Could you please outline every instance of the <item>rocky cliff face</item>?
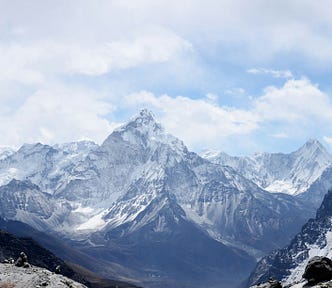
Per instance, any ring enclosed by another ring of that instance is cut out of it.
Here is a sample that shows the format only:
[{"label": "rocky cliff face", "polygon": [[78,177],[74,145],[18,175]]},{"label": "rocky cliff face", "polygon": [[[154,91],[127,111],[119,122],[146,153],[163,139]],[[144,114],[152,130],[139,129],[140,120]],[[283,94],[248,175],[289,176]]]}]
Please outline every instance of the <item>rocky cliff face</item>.
[{"label": "rocky cliff face", "polygon": [[16,267],[12,264],[0,264],[0,286],[8,288],[30,288],[43,287],[56,288],[61,287],[66,288],[89,288],[84,285],[62,275],[52,273],[51,271],[38,267],[34,266],[27,268],[20,267]]},{"label": "rocky cliff face", "polygon": [[[48,269],[50,271],[54,272],[57,266],[61,266],[61,273],[66,276],[75,279],[84,283],[86,281],[62,260],[49,251],[42,247],[35,241],[30,238],[18,238],[0,229],[0,262],[10,258],[17,259],[22,251],[28,256],[28,262],[33,265]],[[1,274],[1,282],[5,279]]]},{"label": "rocky cliff face", "polygon": [[249,283],[252,284],[265,281],[271,277],[281,280],[283,284],[290,284],[301,280],[306,266],[310,258],[314,256],[325,256],[331,258],[332,256],[332,191],[329,191],[326,195],[321,205],[316,214],[315,219],[310,219],[303,227],[301,232],[297,234],[288,246],[280,250],[274,252],[268,256],[263,258],[258,264],[254,272],[250,278]]}]

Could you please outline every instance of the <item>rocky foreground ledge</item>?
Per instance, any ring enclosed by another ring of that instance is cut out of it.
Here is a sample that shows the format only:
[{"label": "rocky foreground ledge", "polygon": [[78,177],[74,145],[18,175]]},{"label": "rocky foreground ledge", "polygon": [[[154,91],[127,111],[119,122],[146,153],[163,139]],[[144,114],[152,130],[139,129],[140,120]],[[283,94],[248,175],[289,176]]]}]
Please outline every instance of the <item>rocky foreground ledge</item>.
[{"label": "rocky foreground ledge", "polygon": [[18,267],[13,264],[6,264],[0,263],[0,287],[7,288],[40,288],[44,287],[53,288],[87,288],[87,286],[74,281],[64,276],[50,271],[46,269],[30,265],[29,268]]},{"label": "rocky foreground ledge", "polygon": [[249,288],[310,288],[332,288],[332,260],[326,257],[320,256],[315,256],[310,259],[308,263],[302,276],[302,280],[296,283],[290,284],[284,286],[278,281],[271,278],[269,281],[252,286]]}]

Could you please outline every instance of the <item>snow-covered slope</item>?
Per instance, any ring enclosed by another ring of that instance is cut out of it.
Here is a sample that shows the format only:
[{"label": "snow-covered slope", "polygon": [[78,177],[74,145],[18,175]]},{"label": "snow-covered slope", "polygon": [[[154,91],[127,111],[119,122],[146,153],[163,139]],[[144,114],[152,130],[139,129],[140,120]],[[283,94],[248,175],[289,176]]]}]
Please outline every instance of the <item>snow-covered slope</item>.
[{"label": "snow-covered slope", "polygon": [[249,284],[253,284],[267,280],[271,277],[281,280],[285,284],[295,283],[301,280],[306,266],[310,258],[314,256],[325,256],[331,258],[332,256],[332,191],[329,191],[326,195],[320,207],[317,212],[315,219],[310,219],[303,227],[301,232],[297,234],[288,246],[280,250],[274,252],[260,261],[250,279]]},{"label": "snow-covered slope", "polygon": [[2,160],[6,158],[15,153],[15,150],[9,147],[0,147],[0,160]]},{"label": "snow-covered slope", "polygon": [[[58,211],[64,211],[55,206],[49,207],[52,216],[38,219],[54,231],[62,234],[79,248],[89,252],[92,256],[117,260],[122,266],[134,264],[141,278],[151,284],[155,282],[151,275],[160,275],[163,270],[162,279],[170,285],[172,279],[177,279],[181,285],[198,273],[202,279],[211,279],[209,287],[218,286],[219,281],[235,279],[239,283],[253,263],[253,259],[243,252],[233,247],[244,249],[256,255],[284,245],[308,218],[311,212],[292,196],[266,192],[232,168],[213,163],[188,150],[182,141],[167,133],[155,119],[151,112],[143,109],[138,115],[112,133],[101,146],[85,142],[51,146],[39,144],[22,146],[18,151],[0,162],[0,177],[5,185],[14,177],[20,181],[28,180],[39,187],[35,192],[36,197],[49,197],[51,203],[59,203],[67,209],[60,217]],[[29,220],[36,215],[31,212],[18,219],[40,229],[44,226]],[[219,251],[228,256],[224,259],[230,267],[215,258],[213,251]],[[158,251],[167,249],[167,243],[162,239],[168,239],[173,246],[173,254],[169,255]],[[200,266],[193,258],[187,259],[186,252],[204,260],[205,264]],[[178,251],[184,252],[183,259],[176,256]],[[191,239],[195,239],[196,243],[184,244]],[[181,276],[176,272],[187,267]],[[17,219],[18,213],[12,213],[12,219]],[[142,248],[155,247],[147,252]],[[201,284],[190,282],[190,287]],[[159,281],[154,287],[161,287]],[[177,258],[178,264],[173,266]],[[223,268],[227,273],[221,273]]]},{"label": "snow-covered slope", "polygon": [[[277,194],[273,195],[264,191],[229,167],[223,167],[212,163],[189,151],[180,140],[168,134],[164,130],[149,111],[142,111],[127,124],[113,132],[100,147],[89,154],[82,170],[82,175],[87,175],[80,180],[73,181],[58,195],[68,200],[81,203],[86,211],[94,211],[94,215],[76,228],[76,232],[85,233],[105,229],[115,229],[120,226],[137,220],[137,216],[148,208],[155,199],[165,194],[174,195],[177,202],[185,212],[188,219],[196,223],[214,238],[224,242],[241,247],[252,248],[265,251],[284,245],[293,234],[307,218],[311,211],[303,212],[303,205],[292,198]],[[145,223],[136,223],[136,227]]]},{"label": "snow-covered slope", "polygon": [[234,157],[230,156],[225,153],[220,153],[207,151],[202,154],[203,157],[215,163],[232,167],[247,178],[251,180],[264,189],[271,192],[279,192],[293,195],[297,195],[306,191],[314,181],[318,179],[326,168],[332,164],[332,157],[318,140],[309,140],[298,150],[289,154],[275,153],[258,153],[250,157]]},{"label": "snow-covered slope", "polygon": [[312,183],[308,189],[308,190],[301,194],[296,197],[301,200],[306,202],[314,207],[319,207],[323,199],[326,192],[332,188],[332,166],[328,166],[324,171],[321,176],[317,178],[317,180]]},{"label": "snow-covered slope", "polygon": [[13,219],[24,222],[40,230],[54,229],[60,226],[71,210],[70,206],[66,203],[61,203],[61,201],[57,201],[48,194],[42,192],[37,185],[33,184],[28,180],[21,181],[13,179],[6,185],[0,187],[0,216],[5,219]]},{"label": "snow-covered slope", "polygon": [[41,188],[45,192],[52,194],[56,191],[61,190],[61,187],[66,185],[72,180],[80,177],[79,172],[74,170],[86,157],[89,153],[99,146],[90,141],[80,141],[82,142],[68,143],[54,146],[44,145],[40,143],[34,144],[25,144],[17,151],[4,158],[0,158],[0,185],[4,185],[8,183],[13,179],[22,180],[30,180]]},{"label": "snow-covered slope", "polygon": [[[187,218],[197,224],[215,238],[226,243],[267,251],[286,243],[287,239],[292,236],[293,230],[298,228],[310,214],[302,214],[303,205],[292,198],[266,192],[231,168],[214,164],[189,151],[180,140],[165,132],[161,125],[157,123],[150,111],[142,110],[140,113],[110,135],[101,146],[88,142],[82,142],[51,146],[39,144],[22,146],[17,152],[0,162],[0,175],[4,184],[13,178],[30,181],[62,203],[66,203],[69,210],[63,224],[55,229],[80,234],[101,230],[105,228],[112,229],[132,221],[153,202],[155,198],[164,193],[174,195],[178,204],[184,209]],[[282,235],[284,237],[275,237],[275,233]]]}]

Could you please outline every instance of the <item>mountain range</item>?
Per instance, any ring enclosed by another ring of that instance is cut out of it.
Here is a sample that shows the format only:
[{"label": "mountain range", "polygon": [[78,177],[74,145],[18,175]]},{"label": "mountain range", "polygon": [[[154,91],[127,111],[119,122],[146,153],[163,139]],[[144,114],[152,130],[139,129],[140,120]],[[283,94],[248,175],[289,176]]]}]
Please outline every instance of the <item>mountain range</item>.
[{"label": "mountain range", "polygon": [[202,157],[211,161],[211,162],[229,166],[239,172],[247,178],[251,180],[264,190],[274,193],[285,193],[293,195],[298,195],[308,190],[311,184],[315,182],[322,174],[326,168],[332,164],[332,157],[318,140],[310,139],[299,149],[289,154],[279,153],[257,153],[250,157],[234,157],[222,152],[210,151],[206,151],[202,153]]},{"label": "mountain range", "polygon": [[[289,154],[257,154],[252,157],[233,157],[223,154],[206,153],[202,156],[188,150],[183,142],[165,131],[149,110],[142,110],[138,115],[116,130],[100,145],[86,141],[51,146],[42,144],[26,144],[16,151],[7,150],[0,155],[0,216],[6,219],[23,222],[38,230],[59,238],[96,262],[96,271],[104,276],[122,279],[135,279],[145,287],[198,287],[205,285],[212,287],[234,287],[244,281],[256,264],[256,259],[275,249],[285,246],[313,214],[324,194],[316,191],[315,186],[323,187],[322,191],[331,185],[328,176],[332,157],[318,141],[310,140],[298,150]],[[112,263],[112,276],[108,267],[103,268],[98,263]]]}]

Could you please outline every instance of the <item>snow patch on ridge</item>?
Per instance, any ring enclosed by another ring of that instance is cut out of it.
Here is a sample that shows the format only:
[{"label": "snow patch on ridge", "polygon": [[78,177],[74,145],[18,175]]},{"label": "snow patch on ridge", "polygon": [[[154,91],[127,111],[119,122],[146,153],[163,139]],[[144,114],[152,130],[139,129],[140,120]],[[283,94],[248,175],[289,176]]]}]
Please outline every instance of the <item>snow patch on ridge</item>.
[{"label": "snow patch on ridge", "polygon": [[[294,268],[290,270],[290,275],[283,279],[282,282],[285,286],[286,285],[298,282],[301,280],[306,266],[307,266],[308,262],[312,257],[317,256],[322,256],[330,258],[332,258],[332,231],[327,231],[324,237],[326,245],[325,246],[321,246],[317,243],[309,245],[310,244],[306,244],[307,251],[308,253],[308,257]],[[299,254],[305,253],[305,251],[301,251],[298,255],[295,256],[295,259],[301,255]],[[331,226],[332,224],[332,218],[331,221]]]},{"label": "snow patch on ridge", "polygon": [[1,173],[0,174],[0,186],[8,184],[12,179],[19,179],[21,174],[19,170],[16,168],[12,167],[6,170]]},{"label": "snow patch on ridge", "polygon": [[[292,195],[298,194],[299,191],[298,190],[293,184],[290,180],[277,180],[273,182],[268,186],[262,189],[264,189],[272,193],[284,193]],[[303,188],[305,189],[300,189],[305,191],[307,187]],[[302,190],[301,192],[303,192]]]},{"label": "snow patch on ridge", "polygon": [[[85,222],[81,224],[77,227],[76,228],[77,231],[91,231],[91,230],[95,231],[100,230],[106,226],[108,222],[104,220],[104,216],[108,213],[108,209],[106,209],[95,215]],[[86,211],[90,209],[88,208],[84,208],[86,209],[82,211]]]}]

